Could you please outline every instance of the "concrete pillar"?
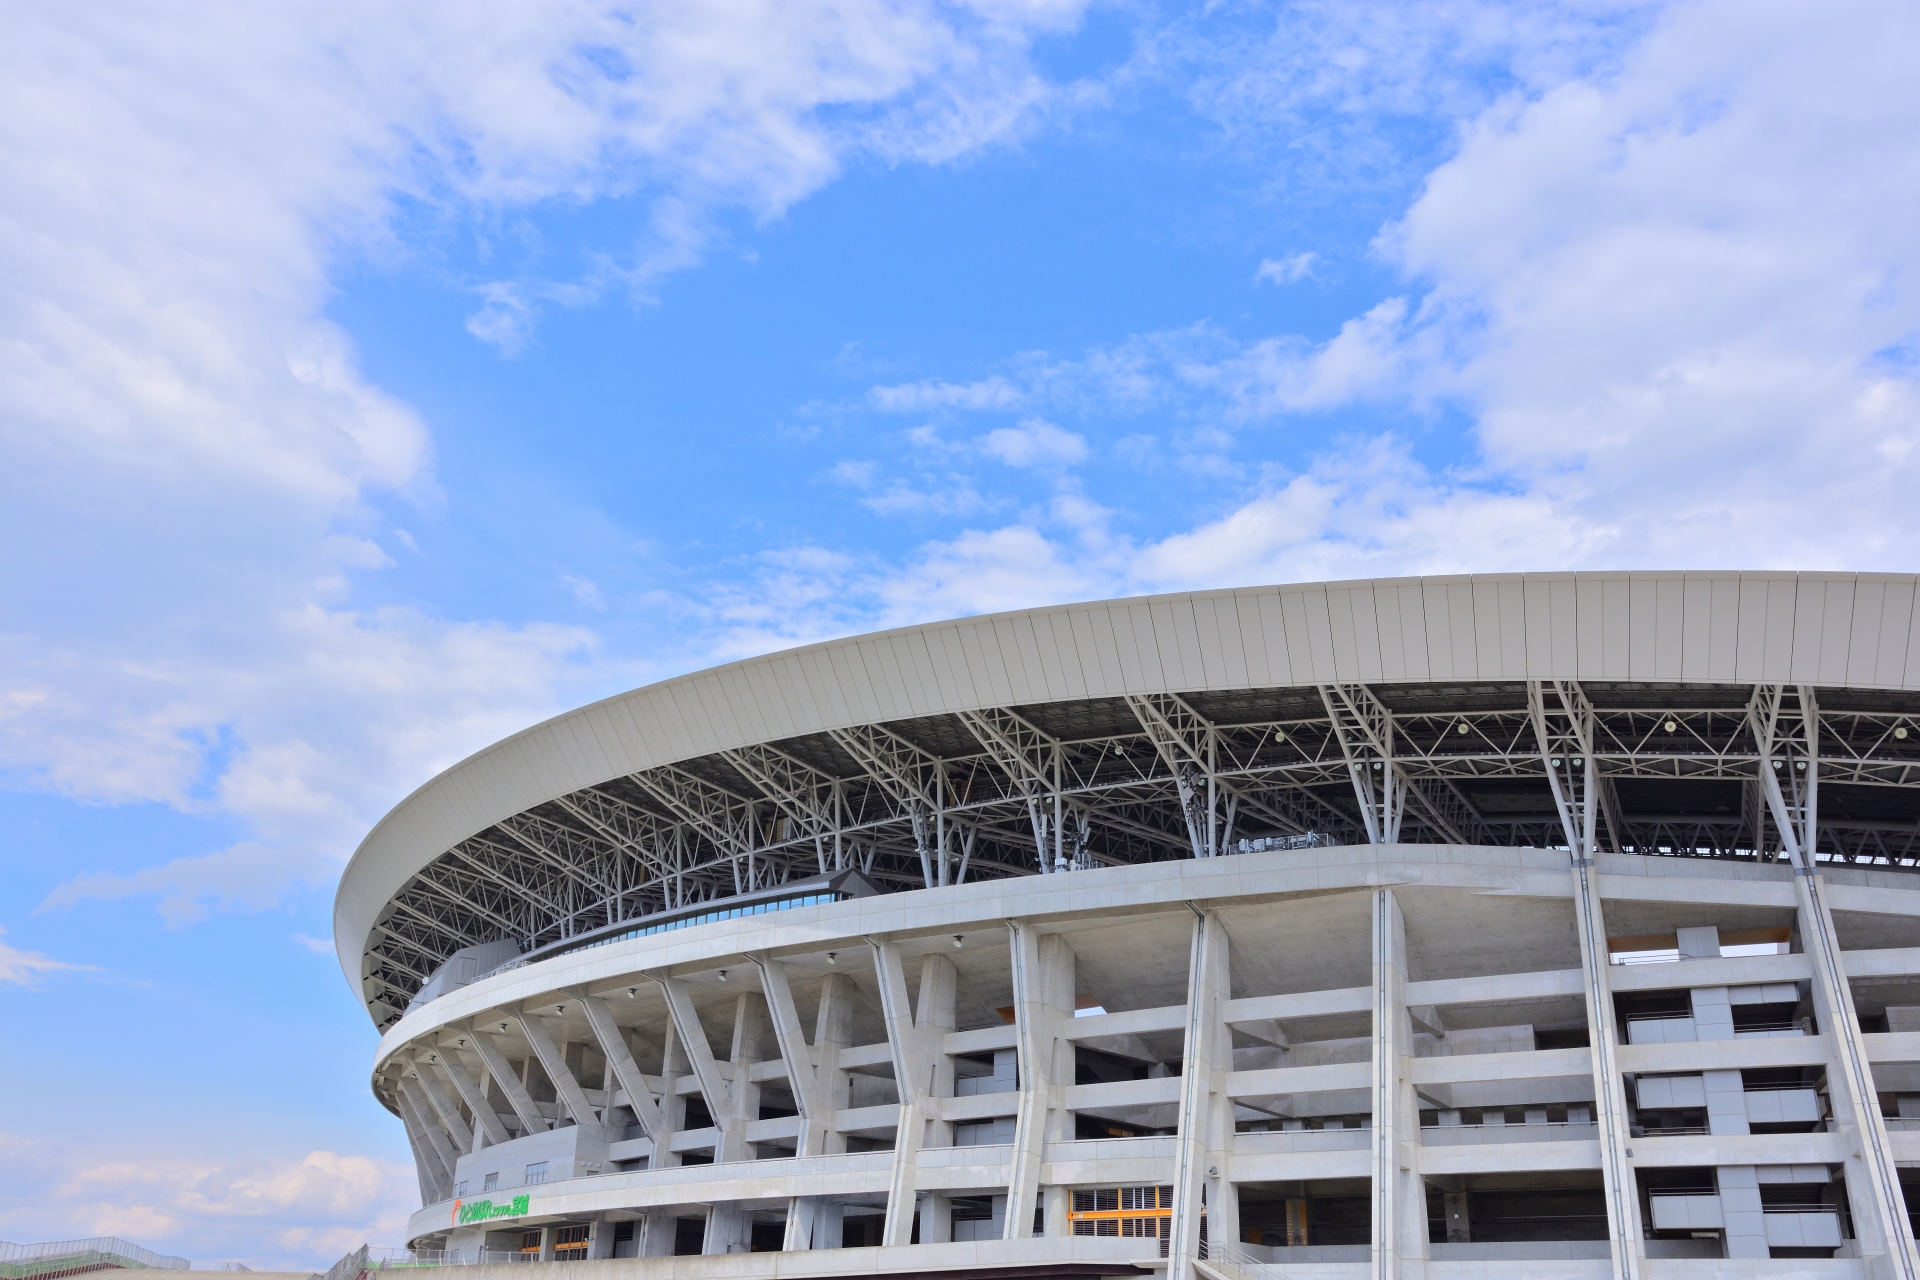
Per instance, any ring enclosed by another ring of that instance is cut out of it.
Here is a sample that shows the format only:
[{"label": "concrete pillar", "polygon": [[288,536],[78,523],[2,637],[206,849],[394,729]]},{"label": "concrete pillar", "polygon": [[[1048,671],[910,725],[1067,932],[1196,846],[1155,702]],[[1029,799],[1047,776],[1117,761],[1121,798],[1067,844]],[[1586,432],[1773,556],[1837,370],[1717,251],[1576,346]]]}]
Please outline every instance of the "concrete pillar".
[{"label": "concrete pillar", "polygon": [[927,1139],[932,1083],[932,1057],[913,1018],[902,957],[897,945],[886,937],[867,938],[874,959],[875,973],[891,1057],[899,1108],[881,1243],[885,1246],[902,1246],[910,1242],[917,1199],[916,1179],[919,1152]]},{"label": "concrete pillar", "polygon": [[920,1194],[918,1208],[919,1242],[923,1244],[952,1242],[951,1198],[944,1192],[928,1192]]},{"label": "concrete pillar", "polygon": [[[745,1136],[747,1124],[758,1118],[761,1087],[750,1080],[752,1065],[771,1055],[773,1034],[764,997],[758,992],[744,992],[736,999],[733,1035],[729,1059],[730,1075],[716,1120],[722,1135],[715,1151],[715,1163],[744,1161],[752,1157]],[[710,1206],[702,1246],[703,1254],[741,1253],[751,1250],[751,1214],[737,1203],[719,1202]]]},{"label": "concrete pillar", "polygon": [[[635,1061],[620,1028],[605,1003],[596,997],[580,997],[580,1004],[607,1063],[608,1112],[612,1110],[612,1089],[616,1083],[626,1092],[629,1108],[658,1151],[671,1140],[659,1100]],[[609,1140],[620,1140],[623,1135],[609,1132]],[[658,1158],[651,1161],[649,1167],[659,1167]]]},{"label": "concrete pillar", "polygon": [[[499,1144],[509,1139],[501,1118],[486,1098],[484,1091],[467,1069],[457,1050],[443,1047],[438,1052],[438,1065],[452,1083],[474,1117],[477,1134],[484,1134],[485,1144]],[[478,1150],[483,1144],[477,1135],[472,1149]]]},{"label": "concrete pillar", "polygon": [[1414,1036],[1405,998],[1407,959],[1404,919],[1392,890],[1382,889],[1373,892],[1373,985],[1374,997],[1373,1076],[1373,1233],[1370,1273],[1379,1280],[1424,1276],[1428,1241],[1424,1188],[1419,1172],[1419,1116],[1411,1081]]},{"label": "concrete pillar", "polygon": [[516,1015],[524,1034],[551,1083],[561,1104],[576,1125],[586,1131],[597,1132],[601,1129],[601,1118],[586,1097],[583,1089],[560,1048],[551,1038],[542,1019],[530,1010],[525,1010]]},{"label": "concrete pillar", "polygon": [[493,1040],[491,1033],[474,1028],[470,1033],[474,1047],[495,1086],[499,1088],[520,1121],[522,1134],[546,1132],[550,1126]]},{"label": "concrete pillar", "polygon": [[735,1202],[719,1202],[710,1206],[702,1242],[702,1255],[742,1253],[750,1251],[751,1229],[751,1217],[749,1212]]},{"label": "concrete pillar", "polygon": [[432,1131],[419,1117],[415,1106],[404,1086],[406,1082],[401,1080],[402,1088],[396,1093],[396,1106],[414,1151],[421,1189],[423,1204],[437,1203],[447,1197],[453,1184],[454,1165],[450,1148],[443,1144],[437,1146],[431,1141]]},{"label": "concrete pillar", "polygon": [[1618,1070],[1616,1050],[1621,1040],[1611,990],[1606,927],[1589,859],[1577,858],[1572,875],[1595,1092],[1594,1116],[1600,1141],[1603,1188],[1606,1197],[1610,1246],[1610,1276],[1615,1280],[1639,1280],[1643,1271],[1645,1248],[1639,1212],[1638,1186],[1628,1155],[1630,1132],[1623,1077]]},{"label": "concrete pillar", "polygon": [[751,1068],[759,1062],[773,1056],[773,1034],[764,997],[758,992],[744,992],[736,998],[730,1057],[731,1078],[726,1085],[726,1096],[722,1101],[726,1121],[722,1123],[723,1135],[715,1156],[716,1163],[741,1161],[752,1157],[745,1138],[746,1125],[759,1118],[761,1086],[751,1081]]},{"label": "concrete pillar", "polygon": [[548,1225],[540,1228],[540,1239],[539,1260],[543,1262],[550,1262],[554,1260],[554,1245],[556,1226]]},{"label": "concrete pillar", "polygon": [[1448,1243],[1470,1243],[1472,1238],[1469,1196],[1465,1190],[1443,1192],[1443,1212]]},{"label": "concrete pillar", "polygon": [[467,1155],[473,1150],[472,1123],[461,1115],[458,1107],[442,1087],[437,1075],[425,1055],[415,1055],[413,1060],[418,1083],[434,1114],[438,1116],[458,1154]]},{"label": "concrete pillar", "polygon": [[[1196,913],[1191,938],[1175,1169],[1173,1179],[1174,1202],[1169,1232],[1169,1280],[1191,1280],[1193,1260],[1199,1255],[1203,1203],[1209,1211],[1208,1238],[1231,1241],[1237,1238],[1237,1196],[1229,1179],[1232,1138],[1231,1105],[1218,1090],[1217,1072],[1232,1070],[1231,1040],[1222,1016],[1225,1002],[1230,998],[1229,938],[1217,912]],[[1220,1216],[1230,1211],[1232,1223]],[[1224,1115],[1226,1132],[1220,1132]]]},{"label": "concrete pillar", "polygon": [[671,1256],[674,1252],[678,1225],[678,1219],[656,1212],[648,1214],[636,1227],[636,1256],[643,1257]]},{"label": "concrete pillar", "polygon": [[[1811,997],[1827,1053],[1827,1079],[1835,1129],[1840,1137],[1851,1217],[1863,1267],[1870,1280],[1915,1280],[1920,1277],[1920,1258],[1908,1221],[1894,1156],[1877,1103],[1875,1085],[1816,856],[1818,842],[1819,716],[1813,688],[1758,687],[1751,715],[1763,758],[1782,768],[1760,767],[1760,782],[1776,831],[1794,871],[1798,931],[1812,970]],[[1797,807],[1789,807],[1781,776],[1792,778]],[[1798,726],[1792,712],[1797,701]],[[1770,703],[1771,713],[1759,714]]]},{"label": "concrete pillar", "polygon": [[616,1233],[616,1224],[608,1220],[604,1214],[598,1214],[590,1225],[589,1246],[587,1254],[589,1259],[605,1259],[612,1258],[614,1253],[614,1237]]},{"label": "concrete pillar", "polygon": [[1728,989],[1724,987],[1693,988],[1690,994],[1692,1014],[1696,1039],[1700,1041],[1733,1040],[1734,1033]]},{"label": "concrete pillar", "polygon": [[422,1093],[413,1079],[404,1077],[399,1080],[399,1103],[403,1120],[420,1144],[433,1154],[436,1200],[446,1198],[454,1183],[457,1154],[426,1106]]},{"label": "concrete pillar", "polygon": [[1737,1070],[1709,1070],[1702,1073],[1707,1107],[1709,1132],[1714,1135],[1744,1135],[1750,1133],[1742,1073]]},{"label": "concrete pillar", "polygon": [[1764,1216],[1755,1169],[1750,1166],[1726,1166],[1718,1169],[1716,1173],[1726,1238],[1727,1258],[1768,1258],[1771,1254],[1766,1238]]},{"label": "concrete pillar", "polygon": [[[934,953],[923,958],[914,1020],[923,1059],[916,1068],[924,1074],[924,1084],[915,1082],[931,1098],[948,1098],[954,1096],[954,1073],[952,1057],[941,1050],[944,1040],[956,1027],[958,974],[956,965],[945,955]],[[952,1124],[938,1117],[929,1120],[924,1145],[934,1147],[952,1147]]]},{"label": "concrete pillar", "polygon": [[844,1204],[822,1198],[814,1204],[812,1219],[812,1238],[809,1247],[815,1249],[837,1249],[842,1247],[844,1238]]},{"label": "concrete pillar", "polygon": [[1031,924],[1013,921],[1009,932],[1020,1081],[1005,1225],[1006,1239],[1028,1238],[1041,1185],[1040,1176],[1044,1145],[1056,1127],[1064,1086],[1073,1081],[1073,1045],[1060,1034],[1073,1015],[1075,992],[1075,955],[1064,939],[1055,934],[1040,935]]},{"label": "concrete pillar", "polygon": [[[854,986],[846,974],[832,973],[823,980],[811,1053],[814,1085],[811,1095],[818,1115],[809,1114],[803,1123],[796,1154],[808,1156],[845,1153],[845,1138],[834,1123],[834,1113],[847,1098],[846,1072],[839,1066],[840,1053],[850,1044]],[[795,1197],[790,1200],[782,1248],[787,1251],[841,1247],[843,1216],[840,1205],[830,1205],[820,1197]]]},{"label": "concrete pillar", "polygon": [[690,1072],[690,1065],[680,1041],[677,1026],[670,1021],[664,1029],[659,1101],[663,1134],[655,1139],[649,1169],[681,1166],[681,1157],[671,1149],[674,1136],[685,1129],[686,1100],[681,1090],[681,1082]]}]

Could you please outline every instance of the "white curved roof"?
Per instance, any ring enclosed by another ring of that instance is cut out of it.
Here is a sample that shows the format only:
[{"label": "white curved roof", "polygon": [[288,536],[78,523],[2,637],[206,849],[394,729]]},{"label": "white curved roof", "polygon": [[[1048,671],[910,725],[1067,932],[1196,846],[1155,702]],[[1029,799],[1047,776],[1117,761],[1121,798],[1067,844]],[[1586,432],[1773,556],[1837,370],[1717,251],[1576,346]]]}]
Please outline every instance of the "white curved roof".
[{"label": "white curved roof", "polygon": [[371,830],[344,871],[335,905],[336,952],[355,992],[368,933],[381,910],[406,881],[450,846],[536,804],[618,776],[735,747],[861,724],[989,707],[1138,694],[1331,683],[1547,679],[1713,683],[1781,682],[1897,689],[1920,688],[1913,575],[1652,572],[1535,574],[1393,579],[1221,590],[1076,604],[940,622],[818,644],[690,674],[616,696],[551,719],[470,756],[417,789]]}]

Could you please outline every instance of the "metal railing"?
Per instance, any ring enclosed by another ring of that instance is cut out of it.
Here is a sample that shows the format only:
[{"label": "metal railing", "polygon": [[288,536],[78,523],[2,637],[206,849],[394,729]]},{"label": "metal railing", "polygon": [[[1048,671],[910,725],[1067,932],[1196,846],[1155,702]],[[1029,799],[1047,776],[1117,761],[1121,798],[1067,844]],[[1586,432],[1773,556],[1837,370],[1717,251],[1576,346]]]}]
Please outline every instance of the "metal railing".
[{"label": "metal railing", "polygon": [[110,1268],[187,1270],[192,1266],[188,1259],[158,1253],[117,1237],[108,1236],[83,1239],[27,1244],[0,1241],[0,1280],[50,1280],[54,1277]]},{"label": "metal railing", "polygon": [[1204,1237],[1198,1242],[1197,1257],[1209,1263],[1212,1268],[1235,1280],[1258,1280],[1269,1271],[1272,1264],[1261,1261],[1231,1243],[1224,1241],[1210,1241]]}]

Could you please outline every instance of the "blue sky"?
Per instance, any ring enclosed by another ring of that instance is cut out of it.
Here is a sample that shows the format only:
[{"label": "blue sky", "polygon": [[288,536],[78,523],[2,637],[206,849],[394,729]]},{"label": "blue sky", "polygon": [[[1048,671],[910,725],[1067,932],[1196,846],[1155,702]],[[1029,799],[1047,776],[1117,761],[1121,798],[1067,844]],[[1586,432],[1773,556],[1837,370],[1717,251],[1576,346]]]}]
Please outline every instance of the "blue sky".
[{"label": "blue sky", "polygon": [[119,1233],[203,1260],[317,1266],[364,1240],[394,1244],[414,1192],[401,1132],[363,1087],[374,1036],[341,977],[327,938],[332,882],[364,830],[408,790],[477,747],[572,705],[707,664],[832,635],[969,612],[1152,590],[1386,574],[1592,567],[1916,568],[1920,155],[1919,12],[1898,3],[1235,4],[777,3],[618,5],[577,0],[539,5],[5,5],[0,81],[0,1013],[15,1051],[0,1057],[0,1239]]}]

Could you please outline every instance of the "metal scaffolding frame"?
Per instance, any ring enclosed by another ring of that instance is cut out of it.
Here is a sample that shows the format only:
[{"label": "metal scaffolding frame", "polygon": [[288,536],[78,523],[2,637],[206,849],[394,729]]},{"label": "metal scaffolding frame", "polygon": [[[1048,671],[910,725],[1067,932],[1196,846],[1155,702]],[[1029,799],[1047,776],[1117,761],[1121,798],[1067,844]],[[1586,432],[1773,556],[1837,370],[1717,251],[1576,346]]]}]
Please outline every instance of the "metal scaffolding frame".
[{"label": "metal scaffolding frame", "polygon": [[[1144,696],[990,708],[842,729],[728,750],[613,779],[546,801],[459,841],[409,879],[377,918],[363,961],[364,992],[381,1027],[397,1019],[421,984],[458,948],[508,937],[527,950],[601,927],[855,866],[889,892],[1106,865],[1233,854],[1243,840],[1316,833],[1334,843],[1409,842],[1565,848],[1571,819],[1596,851],[1773,861],[1810,842],[1818,860],[1920,869],[1920,696],[1743,685],[1513,683],[1347,684]],[[1783,841],[1773,810],[1800,828]],[[1823,805],[1817,825],[1810,818],[1816,777]]]}]

